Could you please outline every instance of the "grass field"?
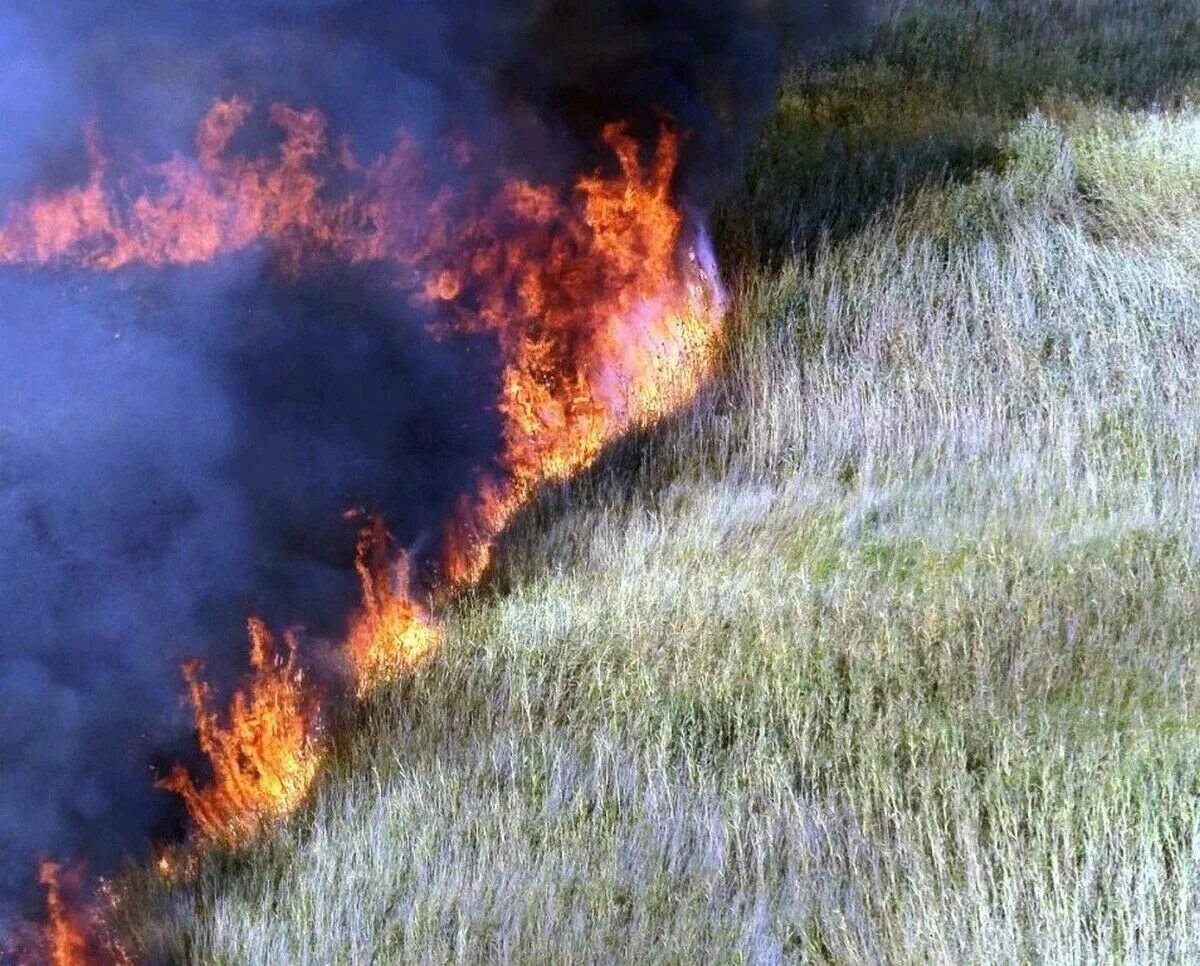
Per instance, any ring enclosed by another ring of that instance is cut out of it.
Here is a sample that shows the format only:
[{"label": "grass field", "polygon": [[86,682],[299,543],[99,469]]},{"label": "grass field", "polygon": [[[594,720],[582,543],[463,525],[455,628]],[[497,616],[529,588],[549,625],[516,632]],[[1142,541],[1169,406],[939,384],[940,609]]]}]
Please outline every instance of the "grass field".
[{"label": "grass field", "polygon": [[283,829],[239,854],[208,856],[192,885],[127,905],[122,921],[136,947],[200,963],[358,963],[406,960],[861,962],[1158,962],[1200,959],[1200,133],[1200,2],[1179,0],[886,0],[872,34],[853,50],[792,72],[741,189],[722,206],[715,227],[736,303],[723,375],[690,411],[619,446],[587,477],[544,495],[507,537],[492,581],[453,609],[446,652],[415,679],[364,706],[310,806]]}]

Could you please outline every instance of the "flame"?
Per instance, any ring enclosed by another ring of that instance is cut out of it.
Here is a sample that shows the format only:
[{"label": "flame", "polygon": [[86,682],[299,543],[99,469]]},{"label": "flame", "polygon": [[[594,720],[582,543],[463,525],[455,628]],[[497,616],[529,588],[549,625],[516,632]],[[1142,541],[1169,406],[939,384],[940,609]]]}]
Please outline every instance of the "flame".
[{"label": "flame", "polygon": [[88,925],[84,917],[64,896],[64,880],[70,878],[69,886],[77,892],[79,876],[77,871],[65,871],[60,864],[47,860],[39,866],[39,882],[47,889],[46,902],[47,922],[44,928],[43,942],[47,961],[54,966],[82,966],[88,962]]},{"label": "flame", "polygon": [[358,692],[362,697],[381,682],[397,679],[411,672],[432,654],[441,643],[442,632],[427,610],[411,599],[407,559],[402,554],[394,557],[388,554],[390,540],[383,519],[376,517],[360,534],[355,565],[363,589],[361,610],[353,617],[345,645],[345,652],[354,672]]},{"label": "flame", "polygon": [[115,909],[120,900],[109,883],[101,880],[97,893],[90,897],[85,887],[85,871],[82,865],[65,866],[50,860],[43,860],[39,866],[39,881],[46,891],[46,922],[33,933],[19,937],[15,946],[7,950],[0,949],[0,959],[32,966],[128,966],[132,961],[127,951],[106,928],[103,904]]},{"label": "flame", "polygon": [[312,697],[306,689],[303,674],[298,665],[296,643],[292,634],[286,637],[286,656],[279,656],[274,638],[261,621],[252,618],[248,624],[252,676],[247,688],[234,694],[225,727],[211,708],[211,689],[199,677],[199,665],[190,662],[184,670],[200,746],[212,767],[212,779],[199,787],[184,766],[178,765],[157,786],[180,794],[200,832],[214,838],[232,842],[256,832],[266,820],[290,813],[303,800],[317,772],[320,759]]},{"label": "flame", "polygon": [[[570,477],[593,462],[605,445],[634,426],[656,419],[687,400],[710,371],[725,302],[714,273],[706,275],[694,250],[683,265],[678,258],[683,219],[670,194],[678,156],[678,139],[669,132],[662,133],[652,165],[644,171],[639,162],[639,146],[621,124],[608,125],[602,136],[619,161],[621,176],[590,175],[578,180],[574,206],[528,185],[511,185],[505,199],[514,215],[525,218],[535,230],[499,241],[500,253],[486,249],[467,255],[467,270],[481,277],[454,279],[453,292],[472,285],[486,292],[476,323],[498,334],[506,362],[500,403],[505,443],[499,471],[483,477],[477,493],[464,499],[448,528],[445,573],[454,587],[476,583],[486,568],[495,539],[542,482]],[[495,280],[496,265],[503,265],[512,278]]]},{"label": "flame", "polygon": [[[566,188],[497,177],[482,168],[477,150],[459,140],[432,161],[410,135],[400,132],[391,151],[364,166],[344,143],[331,147],[323,114],[275,105],[268,116],[283,134],[277,152],[252,158],[230,153],[233,139],[253,113],[249,100],[216,101],[199,124],[192,157],[179,156],[118,174],[93,127],[85,133],[90,169],[86,183],[9,206],[0,235],[0,264],[60,264],[109,271],[132,265],[194,264],[260,246],[289,274],[326,262],[373,263],[389,268],[414,303],[435,310],[444,333],[490,333],[499,345],[503,367],[499,400],[503,448],[495,465],[481,469],[475,492],[464,495],[445,527],[439,590],[443,595],[476,583],[486,571],[497,536],[543,482],[568,478],[593,462],[607,444],[632,427],[657,419],[688,400],[711,372],[726,300],[700,233],[692,233],[672,191],[681,141],[673,130],[663,129],[648,164],[627,126],[613,123],[602,132],[616,168],[588,173]],[[159,784],[183,797],[199,831],[219,840],[236,840],[297,807],[317,774],[323,748],[315,734],[316,702],[299,668],[293,636],[282,659],[265,625],[250,621],[251,680],[234,698],[225,725],[211,709],[212,696],[194,663],[184,668],[201,749],[212,764],[212,779],[200,786],[181,765]],[[392,552],[384,521],[375,519],[360,535],[356,565],[362,588],[362,605],[350,618],[344,648],[359,696],[412,671],[438,649],[444,632],[414,595],[405,558]],[[330,190],[334,177],[350,189]]]}]

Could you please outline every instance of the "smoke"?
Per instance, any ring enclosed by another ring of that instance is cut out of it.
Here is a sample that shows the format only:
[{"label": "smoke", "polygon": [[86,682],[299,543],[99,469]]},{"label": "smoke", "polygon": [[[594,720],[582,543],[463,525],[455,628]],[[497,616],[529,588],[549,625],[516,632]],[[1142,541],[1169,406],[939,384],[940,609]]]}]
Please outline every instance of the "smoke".
[{"label": "smoke", "polygon": [[495,446],[485,404],[494,397],[493,374],[468,354],[432,343],[371,279],[338,279],[338,287],[277,289],[251,272],[218,278],[206,270],[163,286],[100,277],[83,282],[4,275],[0,282],[8,314],[0,338],[0,643],[0,850],[6,891],[26,883],[38,853],[87,856],[98,869],[172,823],[171,797],[152,789],[151,763],[183,756],[191,724],[180,702],[179,661],[197,655],[225,679],[244,665],[244,618],[255,612],[283,627],[300,620],[316,635],[337,635],[355,597],[352,528],[340,518],[346,506],[382,509],[402,539],[425,539]]},{"label": "smoke", "polygon": [[[310,642],[337,637],[356,598],[352,528],[341,516],[351,506],[383,513],[399,542],[421,555],[434,552],[442,520],[499,448],[497,354],[487,339],[433,340],[421,313],[369,269],[342,270],[296,282],[277,278],[268,258],[235,258],[198,268],[94,275],[61,270],[0,270],[0,651],[0,921],[31,903],[38,856],[83,857],[99,872],[181,828],[177,804],[152,786],[153,770],[190,753],[191,717],[180,701],[180,663],[199,656],[218,685],[230,685],[244,668],[246,616],[259,614],[275,627],[302,626]],[[565,182],[600,163],[596,137],[603,123],[619,118],[649,132],[668,120],[686,132],[680,190],[701,207],[736,163],[774,93],[780,60],[787,46],[850,28],[859,17],[855,2],[472,0],[369,3],[358,0],[221,0],[201,5],[83,1],[36,5],[0,0],[0,101],[6,105],[6,135],[0,142],[0,192],[9,197],[81,180],[87,167],[79,128],[94,118],[111,152],[157,159],[188,149],[196,121],[214,98],[232,93],[322,108],[362,156],[385,150],[401,125],[427,141],[464,129],[497,167]]]},{"label": "smoke", "polygon": [[[834,35],[845,35],[861,23],[862,10],[853,0],[742,0],[668,0],[571,3],[567,0],[503,0],[455,6],[463,59],[474,66],[510,108],[528,109],[554,131],[569,131],[584,152],[596,145],[596,131],[615,117],[631,123],[642,135],[651,135],[666,119],[688,134],[689,144],[682,160],[683,188],[693,202],[702,204],[737,164],[775,96],[783,56],[799,53]],[[482,21],[487,25],[483,31],[469,29]]]}]

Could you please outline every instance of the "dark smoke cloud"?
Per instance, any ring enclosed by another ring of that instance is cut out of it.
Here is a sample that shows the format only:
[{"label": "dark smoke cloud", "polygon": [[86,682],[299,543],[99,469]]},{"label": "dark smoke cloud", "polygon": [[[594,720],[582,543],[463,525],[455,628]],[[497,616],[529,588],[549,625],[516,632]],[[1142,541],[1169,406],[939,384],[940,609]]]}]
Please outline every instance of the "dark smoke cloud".
[{"label": "dark smoke cloud", "polygon": [[[337,635],[357,592],[351,567],[354,535],[340,515],[350,505],[383,511],[401,543],[428,551],[452,502],[497,448],[495,353],[487,342],[431,341],[420,314],[370,270],[339,271],[293,284],[274,278],[267,260],[238,258],[203,268],[97,276],[67,271],[0,270],[0,760],[0,920],[30,904],[37,856],[86,857],[99,872],[178,826],[171,796],[152,790],[152,767],[188,753],[191,721],[180,701],[179,662],[198,655],[226,686],[243,670],[245,616],[261,613],[276,627],[302,623],[315,638]],[[69,0],[39,5],[0,0],[0,101],[6,109],[0,146],[0,195],[78,181],[86,168],[79,128],[94,117],[110,150],[156,159],[189,146],[196,121],[215,97],[235,93],[323,108],[363,156],[384,150],[400,124],[429,140],[462,127],[502,165],[560,178],[599,162],[594,147],[599,126],[618,117],[650,130],[669,117],[688,132],[683,187],[700,204],[738,157],[772,95],[784,47],[846,28],[856,19],[855,3],[712,0],[470,0],[407,2],[215,0],[205,3]]]},{"label": "dark smoke cloud", "polygon": [[585,150],[595,144],[597,130],[614,119],[626,120],[651,137],[666,118],[689,135],[682,173],[690,200],[700,203],[736,165],[775,97],[782,57],[800,52],[836,34],[845,36],[862,22],[861,5],[851,0],[742,0],[627,0],[575,3],[565,0],[500,0],[455,5],[463,59],[477,66],[507,105],[526,107],[554,129],[572,131]]},{"label": "dark smoke cloud", "polygon": [[179,662],[200,655],[224,684],[245,665],[244,619],[258,612],[280,627],[299,620],[317,636],[336,636],[357,591],[351,572],[354,532],[340,515],[350,505],[383,509],[402,540],[424,541],[494,448],[495,429],[485,407],[496,391],[488,351],[468,354],[429,341],[416,317],[396,306],[398,297],[372,278],[347,276],[283,288],[250,270],[173,271],[170,282],[123,277],[76,280],[0,274],[0,292],[7,307],[0,337],[0,707],[0,849],[4,890],[27,886],[38,854],[85,855],[100,869],[174,823],[170,796],[152,789],[151,764],[186,754],[191,717],[180,705]]},{"label": "dark smoke cloud", "polygon": [[[6,273],[0,284],[6,310],[0,337],[0,780],[0,850],[5,890],[27,883],[38,851],[90,853],[101,864],[117,857],[130,817],[154,815],[144,734],[185,735],[174,692],[179,654],[210,651],[193,613],[197,600],[237,593],[247,578],[249,508],[242,494],[220,471],[232,438],[232,407],[203,357],[184,341],[145,327],[137,294],[109,279],[90,280],[85,287]],[[228,317],[228,307],[196,293],[184,317],[203,324],[210,312]],[[167,298],[165,312],[182,308]]]}]

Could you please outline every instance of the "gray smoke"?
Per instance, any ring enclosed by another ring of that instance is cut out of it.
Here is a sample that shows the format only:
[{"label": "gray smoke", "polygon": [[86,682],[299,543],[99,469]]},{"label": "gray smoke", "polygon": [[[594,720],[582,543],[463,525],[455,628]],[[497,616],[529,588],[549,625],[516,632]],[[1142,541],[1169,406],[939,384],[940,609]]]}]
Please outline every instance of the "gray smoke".
[{"label": "gray smoke", "polygon": [[[356,597],[352,530],[340,516],[351,505],[383,512],[399,542],[431,556],[452,503],[497,451],[497,359],[487,340],[430,340],[425,318],[370,269],[340,270],[292,283],[274,276],[268,252],[199,268],[94,275],[66,269],[0,269],[0,893],[0,920],[33,908],[36,859],[43,855],[86,859],[97,873],[182,828],[172,796],[152,789],[154,770],[192,752],[190,713],[182,706],[179,667],[184,657],[201,657],[219,685],[230,686],[245,668],[244,618],[259,613],[277,628],[300,624],[314,641],[337,636]],[[234,93],[322,108],[363,157],[386,149],[400,125],[431,142],[451,129],[467,130],[497,166],[562,180],[604,161],[594,148],[599,125],[619,117],[648,132],[668,120],[688,132],[680,190],[703,205],[745,147],[771,98],[784,45],[847,28],[857,20],[856,2],[470,0],[407,2],[220,0],[203,4],[79,0],[37,5],[0,0],[0,101],[6,108],[0,151],[0,195],[23,198],[34,186],[75,184],[87,169],[79,129],[95,118],[111,154],[158,159],[189,146],[196,121],[214,98]]]}]

